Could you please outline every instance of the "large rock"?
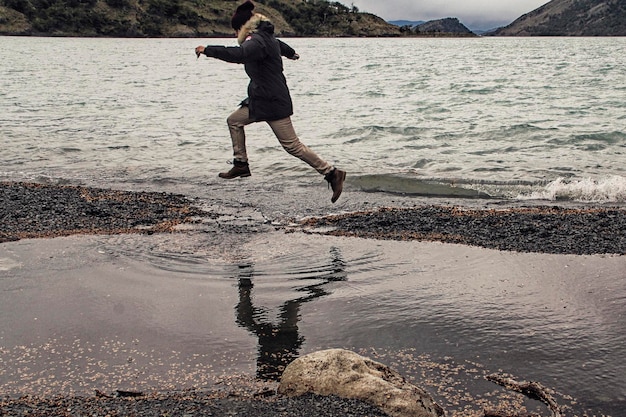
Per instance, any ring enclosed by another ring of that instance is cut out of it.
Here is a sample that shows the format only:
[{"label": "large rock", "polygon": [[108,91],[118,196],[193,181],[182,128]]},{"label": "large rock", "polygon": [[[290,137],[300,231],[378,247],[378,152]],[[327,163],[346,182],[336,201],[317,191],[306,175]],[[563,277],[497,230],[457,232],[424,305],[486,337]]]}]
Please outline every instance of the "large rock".
[{"label": "large rock", "polygon": [[278,390],[280,395],[295,396],[311,393],[322,395],[335,395],[343,398],[358,399],[374,405],[393,417],[438,417],[444,415],[444,411],[427,392],[407,382],[400,374],[383,364],[376,362],[350,351],[339,349],[331,349],[313,353],[299,358],[287,366],[281,378]]}]

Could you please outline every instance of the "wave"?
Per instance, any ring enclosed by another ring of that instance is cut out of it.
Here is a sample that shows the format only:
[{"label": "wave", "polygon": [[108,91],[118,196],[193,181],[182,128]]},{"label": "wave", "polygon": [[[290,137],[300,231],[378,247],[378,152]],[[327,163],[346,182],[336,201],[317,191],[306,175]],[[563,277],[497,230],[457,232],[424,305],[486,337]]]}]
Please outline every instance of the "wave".
[{"label": "wave", "polygon": [[491,198],[489,194],[478,190],[461,186],[457,184],[434,180],[413,178],[389,174],[375,174],[356,176],[350,178],[350,184],[366,192],[381,192],[414,196],[441,197],[470,198]]},{"label": "wave", "polygon": [[412,196],[454,198],[489,199],[566,201],[594,203],[626,203],[626,177],[615,175],[597,179],[588,178],[578,179],[559,178],[553,181],[528,181],[524,180],[506,181],[459,178],[416,178],[399,174],[375,174],[355,176],[350,178],[351,185],[365,192],[380,192]]},{"label": "wave", "polygon": [[547,184],[543,189],[527,194],[521,194],[516,198],[521,199],[566,200],[599,203],[611,203],[626,202],[626,177],[615,175],[597,179],[590,178],[576,179],[569,179],[559,178]]}]

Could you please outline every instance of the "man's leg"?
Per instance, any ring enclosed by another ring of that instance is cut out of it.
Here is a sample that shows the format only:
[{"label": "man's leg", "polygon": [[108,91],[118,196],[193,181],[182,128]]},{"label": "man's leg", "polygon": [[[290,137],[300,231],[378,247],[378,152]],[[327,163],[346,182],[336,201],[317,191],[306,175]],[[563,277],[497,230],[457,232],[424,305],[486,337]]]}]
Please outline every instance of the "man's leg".
[{"label": "man's leg", "polygon": [[268,122],[273,131],[283,148],[290,154],[304,161],[325,177],[333,191],[331,202],[336,202],[342,192],[343,186],[346,176],[346,172],[333,167],[300,141],[295,132],[290,117],[282,119]]},{"label": "man's leg", "polygon": [[293,127],[290,117],[282,119],[268,122],[279,142],[288,153],[302,160],[318,171],[320,174],[325,175],[332,171],[333,167],[327,162],[322,159],[314,152],[299,140]]},{"label": "man's leg", "polygon": [[233,150],[233,162],[234,166],[229,171],[220,173],[219,177],[227,179],[231,179],[239,177],[247,177],[251,175],[249,168],[245,140],[246,140],[244,127],[252,122],[249,117],[248,106],[242,106],[232,113],[227,119],[227,123],[231,138]]},{"label": "man's leg", "polygon": [[244,127],[253,122],[249,117],[249,113],[248,106],[241,106],[236,110],[227,118],[227,122],[232,143],[234,160],[241,162],[248,162],[246,147],[246,139]]}]

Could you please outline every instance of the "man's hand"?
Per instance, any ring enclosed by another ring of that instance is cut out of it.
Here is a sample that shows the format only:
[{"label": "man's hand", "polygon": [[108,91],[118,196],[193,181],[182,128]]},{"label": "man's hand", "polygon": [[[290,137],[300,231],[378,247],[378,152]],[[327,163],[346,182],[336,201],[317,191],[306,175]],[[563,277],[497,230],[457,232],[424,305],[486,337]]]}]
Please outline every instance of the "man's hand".
[{"label": "man's hand", "polygon": [[205,47],[201,45],[200,45],[195,48],[195,51],[197,58],[202,54],[204,53]]},{"label": "man's hand", "polygon": [[295,54],[290,58],[289,59],[293,60],[297,60],[301,57],[296,53],[293,53]]}]

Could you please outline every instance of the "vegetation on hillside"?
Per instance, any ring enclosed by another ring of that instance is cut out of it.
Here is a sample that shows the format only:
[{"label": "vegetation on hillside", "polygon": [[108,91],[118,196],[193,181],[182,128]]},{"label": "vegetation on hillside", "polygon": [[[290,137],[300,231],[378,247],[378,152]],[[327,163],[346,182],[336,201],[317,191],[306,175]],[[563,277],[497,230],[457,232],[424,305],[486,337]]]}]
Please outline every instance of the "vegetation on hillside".
[{"label": "vegetation on hillside", "polygon": [[[18,35],[65,36],[156,37],[199,37],[232,36],[230,21],[233,11],[242,0],[0,0],[0,34]],[[272,20],[279,35],[320,37],[357,36],[474,36],[471,32],[456,19],[450,18],[427,22],[417,26],[395,26],[370,13],[362,13],[354,6],[348,7],[337,1],[317,0],[255,0],[257,11],[266,15]],[[521,17],[511,24],[491,34],[504,36],[626,36],[626,2],[622,0],[554,0]]]},{"label": "vegetation on hillside", "polygon": [[257,0],[258,2],[266,5],[280,12],[285,19],[299,36],[312,36],[319,35],[320,32],[329,31],[331,27],[343,21],[350,21],[358,18],[358,10],[355,6],[351,9],[338,2],[317,1],[313,2],[308,1],[296,4],[277,0]]},{"label": "vegetation on hillside", "polygon": [[218,32],[225,32],[229,27],[230,10],[234,7],[232,1],[180,0],[0,0],[0,5],[23,14],[30,25],[25,34],[78,35],[91,36],[95,35],[114,36],[163,36],[172,35],[172,29],[179,27],[201,28],[205,24],[214,25]]},{"label": "vegetation on hillside", "polygon": [[[0,0],[0,33],[11,34],[31,34],[89,36],[134,36],[138,37],[181,36],[231,36],[230,17],[239,1],[227,0]],[[401,33],[398,28],[373,15],[359,12],[356,7],[349,8],[338,2],[330,2],[323,0],[296,1],[276,0],[257,0],[257,10],[273,20],[279,33],[300,36],[397,36]]]}]

